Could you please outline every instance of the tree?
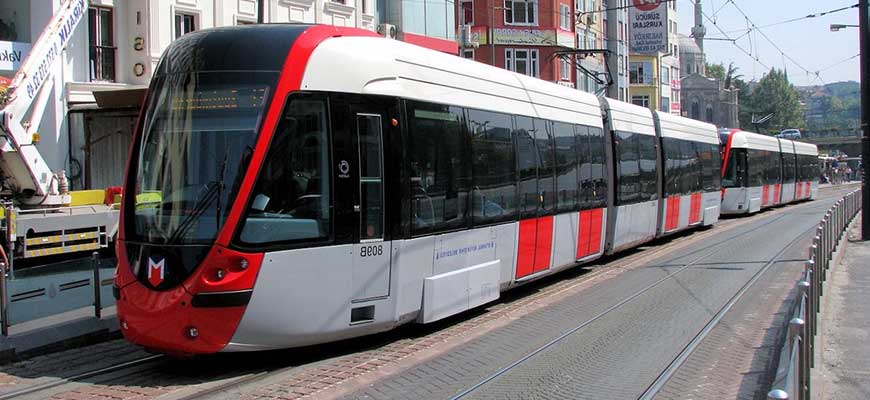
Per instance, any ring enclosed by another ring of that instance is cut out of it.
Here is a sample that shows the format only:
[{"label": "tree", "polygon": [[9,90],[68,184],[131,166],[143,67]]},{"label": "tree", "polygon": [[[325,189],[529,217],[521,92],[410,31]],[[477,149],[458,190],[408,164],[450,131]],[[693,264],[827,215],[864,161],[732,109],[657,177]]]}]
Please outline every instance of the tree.
[{"label": "tree", "polygon": [[788,82],[784,72],[773,68],[769,73],[763,77],[753,91],[749,107],[758,119],[768,114],[774,115],[764,126],[758,128],[765,133],[777,133],[783,129],[793,128],[804,129],[806,125],[804,107],[801,103],[798,91]]},{"label": "tree", "polygon": [[737,74],[739,67],[734,66],[734,62],[730,62],[728,67],[726,73],[725,71],[724,86],[727,89],[733,87],[731,86],[736,86],[735,83],[736,80],[740,80],[743,76],[742,74]]},{"label": "tree", "polygon": [[721,81],[725,81],[726,77],[726,71],[723,63],[714,64],[706,63],[706,77],[717,79]]}]

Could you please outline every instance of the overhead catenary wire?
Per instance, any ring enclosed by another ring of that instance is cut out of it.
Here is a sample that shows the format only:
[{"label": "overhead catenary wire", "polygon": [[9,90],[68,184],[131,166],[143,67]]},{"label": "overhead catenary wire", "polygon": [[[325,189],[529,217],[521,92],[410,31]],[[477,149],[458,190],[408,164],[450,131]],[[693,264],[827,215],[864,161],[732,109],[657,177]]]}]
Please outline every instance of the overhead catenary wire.
[{"label": "overhead catenary wire", "polygon": [[845,63],[859,57],[861,53],[859,53],[830,65],[823,68],[819,70],[819,72],[823,72],[829,70]]},{"label": "overhead catenary wire", "polygon": [[[725,40],[730,42],[738,49],[753,60],[757,64],[761,65],[767,69],[770,69],[767,65],[760,61],[760,59],[750,51],[746,50],[743,46],[741,46],[737,43],[736,39],[732,39],[710,16],[702,11],[702,16],[716,28],[724,36]],[[685,0],[693,5],[694,5],[693,0]]]},{"label": "overhead catenary wire", "polygon": [[788,54],[767,35],[764,31],[760,29],[734,0],[728,0],[740,14],[750,23],[753,30],[759,34],[772,45],[775,49],[781,53],[781,55],[787,59],[800,69],[806,72],[806,74],[815,76],[815,78],[824,83],[820,75],[820,71],[812,71],[805,67]]},{"label": "overhead catenary wire", "polygon": [[[767,28],[781,25],[789,23],[796,22],[808,19],[822,17],[828,15],[848,10],[852,8],[857,8],[858,4],[853,5],[840,8],[823,12],[820,12],[806,15],[806,16],[799,17],[764,25],[757,27],[759,29],[763,29]],[[739,33],[743,32],[745,35],[750,28],[745,29],[737,29],[725,31],[727,33]],[[727,2],[723,4],[723,7],[729,3]]]}]

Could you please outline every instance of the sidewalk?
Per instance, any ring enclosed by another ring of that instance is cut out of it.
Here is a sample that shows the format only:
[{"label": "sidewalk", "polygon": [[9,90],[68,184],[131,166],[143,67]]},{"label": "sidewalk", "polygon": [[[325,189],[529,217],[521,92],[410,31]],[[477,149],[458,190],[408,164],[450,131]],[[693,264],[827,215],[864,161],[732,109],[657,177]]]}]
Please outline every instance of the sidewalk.
[{"label": "sidewalk", "polygon": [[848,232],[849,241],[844,248],[844,253],[840,263],[830,269],[822,299],[821,316],[815,354],[816,365],[813,371],[812,382],[812,397],[819,399],[870,399],[870,241],[860,241],[861,213]]}]

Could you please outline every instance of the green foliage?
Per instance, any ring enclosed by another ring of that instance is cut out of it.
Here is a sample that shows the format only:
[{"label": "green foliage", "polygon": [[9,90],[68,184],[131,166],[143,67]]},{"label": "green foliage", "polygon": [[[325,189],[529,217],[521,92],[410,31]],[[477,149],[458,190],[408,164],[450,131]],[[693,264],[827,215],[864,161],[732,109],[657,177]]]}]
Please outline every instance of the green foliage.
[{"label": "green foliage", "polygon": [[726,78],[726,70],[724,64],[721,63],[715,64],[706,63],[706,76],[710,78],[714,78],[724,82]]},{"label": "green foliage", "polygon": [[[760,80],[748,98],[741,97],[741,125],[747,129],[758,129],[764,134],[774,134],[784,129],[795,128],[806,129],[805,112],[798,92],[788,80],[783,71],[772,69],[765,77]],[[752,115],[759,119],[769,114],[773,114],[772,118],[767,122],[756,127],[751,123]]]},{"label": "green foliage", "polygon": [[809,88],[805,93],[804,103],[808,104],[807,123],[809,129],[817,131],[855,129],[859,127],[860,115],[860,85],[856,82],[838,82],[819,87]]}]

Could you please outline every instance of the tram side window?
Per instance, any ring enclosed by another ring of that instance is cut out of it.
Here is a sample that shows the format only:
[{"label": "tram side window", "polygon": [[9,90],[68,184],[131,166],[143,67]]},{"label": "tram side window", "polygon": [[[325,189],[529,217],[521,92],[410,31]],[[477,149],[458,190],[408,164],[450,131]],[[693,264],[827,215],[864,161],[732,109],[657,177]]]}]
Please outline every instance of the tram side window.
[{"label": "tram side window", "polygon": [[779,182],[779,160],[780,154],[775,151],[769,151],[767,160],[768,162],[768,168],[767,182],[770,186]]},{"label": "tram side window", "polygon": [[588,205],[594,192],[595,187],[595,183],[593,179],[593,167],[590,143],[590,134],[588,126],[574,125],[573,127],[576,143],[575,150],[578,163],[578,186],[579,190],[578,197],[578,209],[589,209]]},{"label": "tram side window", "polygon": [[783,153],[783,183],[791,183],[795,182],[795,155],[791,153]]},{"label": "tram side window", "polygon": [[486,111],[468,110],[469,128],[471,132],[473,194],[472,192],[473,221],[475,225],[499,222],[514,218],[516,210],[516,168],[513,143],[511,135],[512,119],[510,115]]},{"label": "tram side window", "polygon": [[617,205],[623,205],[632,204],[641,201],[640,173],[638,147],[638,134],[623,132],[615,132],[614,151],[616,163],[617,187]]},{"label": "tram side window", "polygon": [[519,196],[520,218],[528,218],[537,216],[538,208],[541,202],[540,195],[538,189],[538,167],[540,162],[534,134],[534,124],[532,119],[527,117],[515,117],[513,134],[515,138],[518,164],[519,186]]},{"label": "tram side window", "polygon": [[748,179],[747,187],[758,187],[766,184],[766,161],[764,151],[752,149],[747,149]]},{"label": "tram side window", "polygon": [[259,244],[270,242],[290,242],[328,239],[330,235],[330,202],[328,120],[325,101],[311,98],[296,98],[287,105],[277,129],[253,192],[254,197],[240,235],[242,243]]},{"label": "tram side window", "polygon": [[542,206],[545,211],[550,212],[554,210],[556,202],[555,158],[555,145],[551,126],[550,122],[539,119],[534,119],[534,135],[540,162],[538,172],[538,189],[543,202]]},{"label": "tram side window", "polygon": [[662,139],[664,150],[664,165],[665,169],[664,174],[665,178],[664,187],[665,196],[671,196],[681,194],[680,182],[681,178],[683,160],[681,154],[681,147],[680,140],[674,138],[666,137]]},{"label": "tram side window", "polygon": [[700,158],[697,150],[699,143],[685,140],[682,143],[682,150],[685,161],[685,166],[683,184],[683,193],[687,194],[699,192],[702,188],[702,167],[700,163]]},{"label": "tram side window", "polygon": [[606,162],[606,142],[603,130],[602,128],[588,127],[589,137],[589,158],[591,165],[591,179],[593,183],[592,192],[587,198],[587,208],[600,208],[606,206],[607,196]]},{"label": "tram side window", "polygon": [[728,154],[728,158],[724,173],[722,177],[721,185],[726,188],[733,187],[744,187],[744,178],[746,170],[746,159],[747,155],[745,149],[731,149]]},{"label": "tram side window", "polygon": [[436,232],[466,227],[466,222],[470,172],[462,108],[443,105],[408,101],[407,106],[409,121],[409,147],[408,154],[410,167],[412,224],[414,234]]},{"label": "tram side window", "polygon": [[641,201],[646,201],[658,199],[657,179],[658,175],[657,170],[656,137],[652,135],[638,135],[638,142],[641,190]]},{"label": "tram side window", "polygon": [[721,163],[720,165],[721,156],[719,152],[719,146],[716,144],[699,144],[707,149],[703,161],[705,163],[704,176],[704,191],[719,191],[721,188]]},{"label": "tram side window", "polygon": [[578,202],[578,183],[579,179],[578,148],[578,144],[581,140],[587,140],[587,137],[575,137],[574,125],[558,122],[553,122],[552,129],[554,138],[556,158],[556,166],[557,212],[568,212],[576,210]]}]

